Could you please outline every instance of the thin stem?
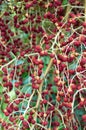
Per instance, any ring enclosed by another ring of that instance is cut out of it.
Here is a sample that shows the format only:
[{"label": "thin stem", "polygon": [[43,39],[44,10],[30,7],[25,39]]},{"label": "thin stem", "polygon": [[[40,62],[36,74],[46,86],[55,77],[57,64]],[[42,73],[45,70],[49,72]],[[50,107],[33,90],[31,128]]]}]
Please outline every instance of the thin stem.
[{"label": "thin stem", "polygon": [[86,0],[85,1],[84,5],[85,7],[85,23],[86,21]]},{"label": "thin stem", "polygon": [[80,91],[86,90],[86,88],[82,88],[77,91],[76,92],[73,97],[72,109],[72,113],[74,113],[74,108],[73,108],[76,96]]}]

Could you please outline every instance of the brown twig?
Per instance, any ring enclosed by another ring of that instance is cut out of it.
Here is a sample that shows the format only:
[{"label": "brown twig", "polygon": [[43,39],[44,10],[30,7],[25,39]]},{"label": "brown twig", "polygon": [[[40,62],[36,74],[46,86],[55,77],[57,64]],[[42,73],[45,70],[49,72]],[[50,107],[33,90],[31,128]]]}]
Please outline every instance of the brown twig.
[{"label": "brown twig", "polygon": [[84,5],[85,7],[85,23],[86,21],[86,0],[85,1]]}]

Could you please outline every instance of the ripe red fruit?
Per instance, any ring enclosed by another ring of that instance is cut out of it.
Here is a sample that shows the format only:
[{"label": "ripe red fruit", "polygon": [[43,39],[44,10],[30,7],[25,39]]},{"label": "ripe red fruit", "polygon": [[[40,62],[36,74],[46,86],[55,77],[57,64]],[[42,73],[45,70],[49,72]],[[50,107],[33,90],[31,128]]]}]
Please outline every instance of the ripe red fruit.
[{"label": "ripe red fruit", "polygon": [[50,56],[52,58],[54,58],[55,54],[51,53]]},{"label": "ripe red fruit", "polygon": [[79,105],[82,107],[84,106],[84,101],[81,101]]},{"label": "ripe red fruit", "polygon": [[65,97],[64,100],[64,102],[68,102],[68,98]]},{"label": "ripe red fruit", "polygon": [[44,18],[50,18],[51,17],[51,13],[49,12],[47,12],[44,16]]},{"label": "ripe red fruit", "polygon": [[62,62],[66,62],[68,59],[68,57],[66,55],[58,54],[59,61],[60,59]]},{"label": "ripe red fruit", "polygon": [[78,87],[74,84],[71,84],[70,86],[72,90],[74,90]]},{"label": "ripe red fruit", "polygon": [[22,121],[23,125],[28,128],[28,123],[26,121]]},{"label": "ripe red fruit", "polygon": [[6,126],[6,122],[2,122],[2,126]]},{"label": "ripe red fruit", "polygon": [[71,108],[72,107],[72,103],[65,103],[64,101],[63,105],[66,107]]},{"label": "ripe red fruit", "polygon": [[38,85],[34,84],[32,86],[33,89],[38,89],[40,87]]},{"label": "ripe red fruit", "polygon": [[58,102],[61,101],[61,97],[59,96],[56,97],[56,98]]},{"label": "ripe red fruit", "polygon": [[24,119],[23,115],[20,115],[20,120],[24,120]]},{"label": "ripe red fruit", "polygon": [[9,119],[12,123],[15,119],[11,116],[10,115]]},{"label": "ripe red fruit", "polygon": [[72,4],[75,3],[76,0],[70,0],[68,1]]},{"label": "ripe red fruit", "polygon": [[69,73],[70,75],[75,73],[75,70],[69,70]]},{"label": "ripe red fruit", "polygon": [[22,21],[23,23],[24,24],[28,23],[28,19],[25,19]]},{"label": "ripe red fruit", "polygon": [[40,48],[40,45],[36,45],[35,48],[38,50],[40,50],[41,46]]},{"label": "ripe red fruit", "polygon": [[54,126],[59,126],[61,124],[59,122],[55,121],[53,123]]},{"label": "ripe red fruit", "polygon": [[13,109],[16,111],[18,111],[20,109],[16,106],[15,105]]},{"label": "ripe red fruit", "polygon": [[15,100],[15,103],[18,104],[20,103],[20,100]]},{"label": "ripe red fruit", "polygon": [[86,62],[86,58],[82,58],[80,62],[80,64],[81,66],[85,64]]},{"label": "ripe red fruit", "polygon": [[25,9],[29,9],[32,5],[32,3],[28,3],[25,5]]},{"label": "ripe red fruit", "polygon": [[83,121],[86,121],[86,115],[85,113],[82,117]]},{"label": "ripe red fruit", "polygon": [[31,122],[33,124],[35,124],[35,120],[32,119]]},{"label": "ripe red fruit", "polygon": [[45,67],[41,64],[38,65],[39,69],[43,69],[41,68]]},{"label": "ripe red fruit", "polygon": [[83,42],[83,44],[86,40],[85,36],[84,35],[80,35],[79,38],[80,42]]},{"label": "ripe red fruit", "polygon": [[80,66],[77,67],[77,72],[83,71],[83,68]]},{"label": "ripe red fruit", "polygon": [[31,94],[28,93],[24,96],[29,97],[30,97]]},{"label": "ripe red fruit", "polygon": [[7,73],[7,69],[4,67],[3,66],[2,71],[5,73]]},{"label": "ripe red fruit", "polygon": [[7,76],[4,76],[3,79],[3,81],[7,81],[8,77],[7,79]]},{"label": "ripe red fruit", "polygon": [[45,99],[43,99],[42,104],[47,104],[47,100]]},{"label": "ripe red fruit", "polygon": [[39,79],[37,80],[37,84],[39,84],[43,81],[40,79]]},{"label": "ripe red fruit", "polygon": [[56,83],[60,80],[59,77],[55,77],[54,79],[54,83],[55,81]]},{"label": "ripe red fruit", "polygon": [[5,109],[4,112],[5,115],[8,116],[9,116],[10,113]]},{"label": "ripe red fruit", "polygon": [[19,87],[20,83],[19,85],[19,82],[15,82],[15,87]]},{"label": "ripe red fruit", "polygon": [[86,27],[86,22],[83,22],[82,26],[83,24],[83,27]]},{"label": "ripe red fruit", "polygon": [[81,45],[80,41],[75,41],[74,44],[77,48],[78,47]]},{"label": "ripe red fruit", "polygon": [[7,107],[7,110],[10,114],[13,110],[13,108],[11,107]]},{"label": "ripe red fruit", "polygon": [[45,126],[49,124],[48,123],[47,121],[43,121],[42,124],[43,125]]}]

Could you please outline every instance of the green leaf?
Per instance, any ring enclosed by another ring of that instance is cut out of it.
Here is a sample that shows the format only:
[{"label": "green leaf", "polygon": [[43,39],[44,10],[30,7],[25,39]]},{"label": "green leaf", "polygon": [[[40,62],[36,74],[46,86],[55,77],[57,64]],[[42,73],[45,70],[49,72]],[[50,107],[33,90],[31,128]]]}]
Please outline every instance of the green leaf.
[{"label": "green leaf", "polygon": [[27,84],[31,84],[31,77],[29,76],[26,77],[26,74],[25,77],[23,84],[25,85]]},{"label": "green leaf", "polygon": [[2,103],[1,109],[3,110],[7,107],[7,103]]},{"label": "green leaf", "polygon": [[3,91],[3,88],[0,84],[0,93],[4,92]]},{"label": "green leaf", "polygon": [[48,56],[44,56],[43,58],[42,56],[42,61],[43,59],[44,64],[48,64],[50,60],[50,57]]},{"label": "green leaf", "polygon": [[65,5],[68,3],[68,0],[63,0],[62,4]]},{"label": "green leaf", "polygon": [[28,72],[24,72],[22,75],[22,78],[26,78],[28,76]]},{"label": "green leaf", "polygon": [[57,87],[56,86],[52,86],[52,91],[55,93],[57,93]]},{"label": "green leaf", "polygon": [[45,72],[46,69],[48,64],[49,64],[50,58],[49,56],[46,56],[42,57],[42,58],[44,65],[43,71]]},{"label": "green leaf", "polygon": [[15,99],[16,98],[16,94],[13,88],[12,91],[11,91],[7,94],[9,95],[11,100]]},{"label": "green leaf", "polygon": [[21,92],[26,93],[27,93],[31,94],[32,90],[32,87],[28,85],[27,85],[24,87],[23,88],[21,91]]},{"label": "green leaf", "polygon": [[63,130],[64,126],[63,125],[59,127],[58,130]]},{"label": "green leaf", "polygon": [[23,32],[20,37],[21,37],[22,41],[23,39],[24,44],[28,42],[28,34],[27,34]]},{"label": "green leaf", "polygon": [[25,62],[22,60],[18,60],[16,64],[16,66],[23,64]]},{"label": "green leaf", "polygon": [[5,117],[4,113],[0,110],[0,118],[2,119],[6,118]]}]

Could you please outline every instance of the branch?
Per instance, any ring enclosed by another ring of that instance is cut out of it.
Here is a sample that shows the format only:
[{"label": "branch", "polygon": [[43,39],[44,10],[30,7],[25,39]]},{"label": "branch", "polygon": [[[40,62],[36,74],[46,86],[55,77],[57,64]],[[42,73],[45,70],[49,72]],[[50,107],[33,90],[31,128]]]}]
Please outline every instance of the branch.
[{"label": "branch", "polygon": [[[46,70],[44,74],[44,76],[42,80],[42,83],[40,84],[40,86],[39,86],[39,92],[40,94],[38,94],[38,99],[37,99],[37,103],[36,103],[36,112],[38,108],[40,103],[40,100],[41,100],[41,92],[42,92],[42,87],[43,87],[44,80],[46,77],[49,71],[50,71],[50,69],[53,63],[53,58],[50,61]],[[67,21],[68,17],[69,17],[69,14],[71,9],[69,4],[67,8],[67,10],[64,18],[64,21]],[[56,43],[56,41],[59,33],[57,33],[57,35],[55,37],[54,43]],[[34,115],[34,120],[36,120],[37,119],[37,114]],[[35,125],[35,124],[31,127],[31,130],[33,130]],[[58,50],[58,46],[56,50],[55,53],[57,53]],[[61,30],[59,31],[60,32]],[[54,47],[54,45],[53,46]],[[62,119],[63,120],[63,118]],[[59,111],[60,112],[60,111]],[[61,114],[61,113],[60,113]],[[64,122],[64,121],[63,121]]]},{"label": "branch", "polygon": [[74,109],[73,108],[76,96],[80,91],[85,90],[86,90],[86,88],[82,88],[77,91],[76,92],[73,96],[73,100],[72,107],[72,113],[74,113]]},{"label": "branch", "polygon": [[0,71],[5,67],[9,65],[17,59],[15,57],[14,59],[4,65],[1,66]]},{"label": "branch", "polygon": [[68,20],[70,11],[71,11],[71,5],[69,4],[66,9],[66,12],[64,17],[64,21]]},{"label": "branch", "polygon": [[[39,91],[40,94],[38,94],[38,97],[36,105],[36,112],[38,108],[40,103],[41,98],[41,94],[44,81],[44,80],[50,69],[52,65],[53,61],[53,59],[51,59],[46,70],[44,74],[44,76],[42,80],[42,83],[40,84]],[[34,118],[35,122],[37,118],[37,114],[35,113]],[[31,128],[31,130],[33,130],[35,125],[35,123]]]},{"label": "branch", "polygon": [[86,21],[86,0],[85,1],[84,5],[85,7],[85,23]]}]

